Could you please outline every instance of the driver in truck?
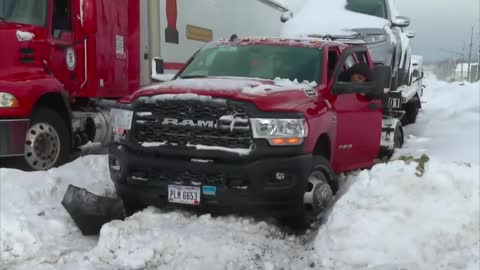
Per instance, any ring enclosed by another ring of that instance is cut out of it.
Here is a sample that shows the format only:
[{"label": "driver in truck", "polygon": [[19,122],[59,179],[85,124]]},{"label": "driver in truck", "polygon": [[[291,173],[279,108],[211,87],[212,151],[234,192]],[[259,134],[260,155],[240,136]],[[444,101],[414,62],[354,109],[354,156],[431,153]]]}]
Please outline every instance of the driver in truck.
[{"label": "driver in truck", "polygon": [[359,83],[364,83],[369,82],[373,80],[373,74],[371,69],[368,64],[364,63],[359,63],[357,64],[356,64],[351,67],[341,75],[341,81]]}]

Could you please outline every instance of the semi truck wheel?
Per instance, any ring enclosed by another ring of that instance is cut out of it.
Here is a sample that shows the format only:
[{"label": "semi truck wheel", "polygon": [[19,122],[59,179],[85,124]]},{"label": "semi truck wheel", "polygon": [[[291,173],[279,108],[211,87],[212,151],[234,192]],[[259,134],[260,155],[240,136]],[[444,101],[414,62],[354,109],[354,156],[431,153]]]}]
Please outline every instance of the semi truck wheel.
[{"label": "semi truck wheel", "polygon": [[314,224],[317,220],[320,214],[325,211],[328,206],[331,202],[335,193],[338,191],[338,185],[337,178],[331,167],[329,162],[324,157],[316,156],[314,165],[307,179],[306,188],[303,198],[303,211],[295,216],[293,217],[289,217],[287,222],[294,227],[301,229],[305,229]]},{"label": "semi truck wheel", "polygon": [[65,163],[71,151],[71,142],[68,129],[64,121],[58,113],[48,108],[37,108],[32,114],[30,127],[26,134],[24,155],[27,169],[34,170],[46,170]]}]

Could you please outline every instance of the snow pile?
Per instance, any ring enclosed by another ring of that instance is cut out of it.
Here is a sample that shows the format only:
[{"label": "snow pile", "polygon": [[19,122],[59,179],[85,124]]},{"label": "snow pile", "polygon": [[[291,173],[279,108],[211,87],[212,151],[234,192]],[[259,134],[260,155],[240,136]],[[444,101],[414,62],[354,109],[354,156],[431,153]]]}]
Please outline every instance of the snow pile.
[{"label": "snow pile", "polygon": [[353,34],[352,29],[365,28],[377,28],[382,29],[390,22],[381,18],[349,11],[345,9],[346,4],[346,0],[306,0],[301,9],[295,14],[293,18],[286,22],[283,29],[282,36],[287,37],[300,37],[314,34],[319,35],[323,35],[327,34],[334,35],[349,35]]},{"label": "snow pile", "polygon": [[478,265],[480,245],[479,240],[480,191],[479,182],[479,164],[470,166],[444,163],[432,159],[427,166],[425,174],[421,177],[415,176],[417,163],[406,164],[402,161],[396,161],[386,165],[377,165],[370,172],[364,171],[357,176],[350,178],[348,192],[337,201],[326,225],[321,228],[316,239],[315,247],[325,266],[344,268],[363,265],[378,266],[396,265],[414,269],[465,269],[469,266]]},{"label": "snow pile", "polygon": [[409,136],[404,148],[397,154],[402,155],[412,154],[418,157],[423,153],[436,157],[444,161],[478,163],[480,162],[480,104],[480,87],[479,83],[471,84],[467,84],[460,86],[456,83],[449,83],[438,81],[431,78],[424,82],[427,86],[423,100],[427,100],[423,105],[424,110],[419,116],[418,121],[415,125],[407,126],[406,132]]},{"label": "snow pile", "polygon": [[[290,253],[292,257],[300,252],[305,252],[304,248],[294,249],[298,244],[295,237],[286,238],[275,227],[263,222],[256,223],[252,220],[232,217],[218,218],[214,219],[207,215],[197,217],[182,213],[178,211],[169,213],[152,208],[148,208],[123,222],[115,221],[105,225],[102,229],[98,244],[94,249],[87,253],[81,255],[88,259],[79,262],[75,253],[68,257],[61,263],[73,270],[79,267],[93,267],[97,269],[194,269],[202,270],[229,269],[273,269],[273,265],[283,265],[291,263],[291,259],[285,256],[278,256],[281,254],[285,255]],[[306,258],[304,264],[311,263]]]},{"label": "snow pile", "polygon": [[0,169],[0,254],[2,265],[7,265],[29,260],[35,259],[41,262],[51,262],[66,254],[73,246],[88,250],[95,244],[94,239],[83,237],[61,204],[62,199],[69,183],[85,188],[97,194],[113,194],[113,189],[109,177],[106,157],[91,156],[82,158],[59,169],[54,169],[47,172],[24,172],[8,169]]}]

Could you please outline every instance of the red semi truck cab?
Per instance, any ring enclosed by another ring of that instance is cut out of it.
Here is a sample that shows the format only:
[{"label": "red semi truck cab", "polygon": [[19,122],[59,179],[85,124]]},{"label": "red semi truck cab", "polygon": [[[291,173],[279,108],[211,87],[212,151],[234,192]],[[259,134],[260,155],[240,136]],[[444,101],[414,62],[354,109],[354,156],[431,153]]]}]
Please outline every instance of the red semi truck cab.
[{"label": "red semi truck cab", "polygon": [[[257,39],[241,38],[236,40],[215,42],[208,45],[195,55],[172,81],[144,88],[119,102],[111,112],[116,144],[111,146],[109,158],[111,176],[119,195],[128,206],[162,205],[181,205],[213,210],[271,214],[285,216],[299,216],[299,220],[309,221],[324,209],[338,188],[336,173],[372,166],[380,151],[382,128],[382,99],[384,87],[381,78],[364,84],[350,82],[350,67],[362,65],[372,69],[373,64],[367,48],[362,46],[351,46],[331,41],[263,38]],[[389,67],[375,67],[379,72]]]},{"label": "red semi truck cab", "polygon": [[139,87],[140,65],[140,38],[139,1],[73,0],[0,0],[0,96],[0,157],[25,156],[27,166],[32,169],[46,169],[65,161],[73,148],[84,144],[89,141],[105,141],[109,136],[108,111],[99,110],[94,100],[101,99],[117,98],[130,94]]}]

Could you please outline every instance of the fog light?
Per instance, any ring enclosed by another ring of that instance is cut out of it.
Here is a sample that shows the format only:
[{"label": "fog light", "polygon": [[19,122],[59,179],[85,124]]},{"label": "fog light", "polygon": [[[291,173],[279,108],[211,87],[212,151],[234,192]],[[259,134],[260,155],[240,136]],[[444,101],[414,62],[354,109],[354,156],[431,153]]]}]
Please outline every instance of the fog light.
[{"label": "fog light", "polygon": [[285,181],[287,176],[286,173],[282,172],[276,172],[275,177],[275,178],[278,182],[282,182]]}]

